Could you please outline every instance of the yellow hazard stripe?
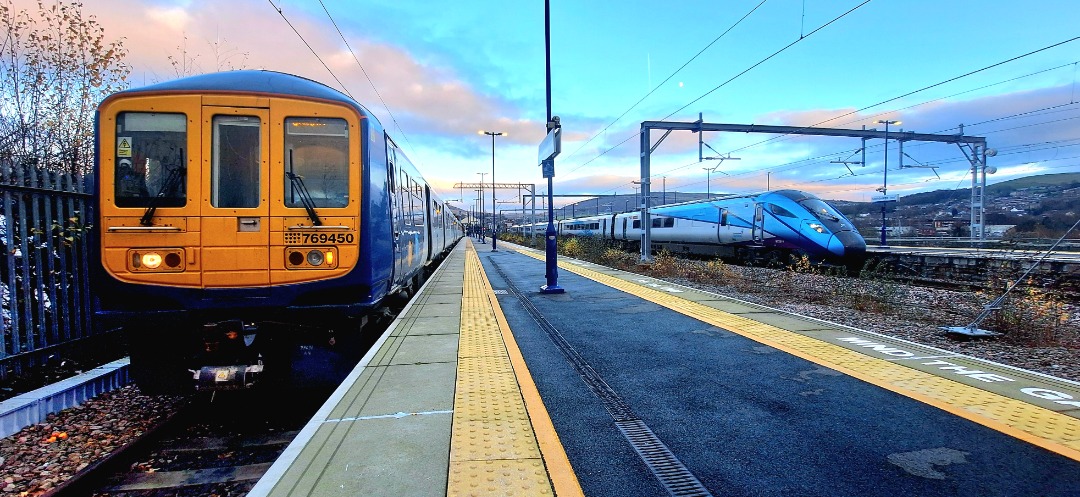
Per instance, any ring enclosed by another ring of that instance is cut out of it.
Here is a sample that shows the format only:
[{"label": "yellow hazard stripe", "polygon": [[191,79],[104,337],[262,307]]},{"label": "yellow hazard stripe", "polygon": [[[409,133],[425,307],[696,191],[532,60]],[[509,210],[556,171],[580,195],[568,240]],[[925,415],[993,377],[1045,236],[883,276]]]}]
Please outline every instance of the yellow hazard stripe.
[{"label": "yellow hazard stripe", "polygon": [[520,495],[550,495],[569,496],[582,495],[581,489],[517,346],[471,242],[467,240],[467,247],[460,328],[458,374],[456,385],[447,496]]}]

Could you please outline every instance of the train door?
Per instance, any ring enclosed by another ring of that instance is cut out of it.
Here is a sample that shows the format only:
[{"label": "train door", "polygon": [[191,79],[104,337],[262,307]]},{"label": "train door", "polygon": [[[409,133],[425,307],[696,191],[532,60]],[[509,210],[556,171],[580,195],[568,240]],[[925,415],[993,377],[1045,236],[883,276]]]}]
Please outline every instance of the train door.
[{"label": "train door", "polygon": [[204,171],[202,189],[200,231],[202,281],[203,287],[237,287],[266,286],[269,282],[269,163],[269,108],[203,106],[202,111],[202,167]]},{"label": "train door", "polygon": [[391,214],[393,229],[392,235],[393,239],[394,268],[393,279],[395,286],[400,283],[405,273],[404,258],[400,255],[405,231],[404,220],[404,211],[402,204],[405,185],[401,184],[401,177],[396,162],[396,148],[388,136],[386,149],[388,168],[388,176],[390,184]]},{"label": "train door", "polygon": [[718,215],[719,219],[716,225],[717,229],[716,236],[716,241],[719,243],[724,243],[724,237],[721,235],[726,231],[731,231],[727,228],[728,222],[728,209],[724,208],[718,208]]},{"label": "train door", "polygon": [[755,243],[761,243],[763,240],[763,224],[764,220],[763,209],[763,204],[757,203],[755,206],[755,211],[753,221],[752,234],[752,238]]},{"label": "train door", "polygon": [[427,253],[427,260],[431,260],[436,254],[433,250],[435,239],[437,235],[437,226],[435,223],[435,215],[437,211],[437,206],[432,200],[431,193],[429,185],[424,185],[423,190],[424,211],[428,222],[426,223],[427,235],[426,239]]}]

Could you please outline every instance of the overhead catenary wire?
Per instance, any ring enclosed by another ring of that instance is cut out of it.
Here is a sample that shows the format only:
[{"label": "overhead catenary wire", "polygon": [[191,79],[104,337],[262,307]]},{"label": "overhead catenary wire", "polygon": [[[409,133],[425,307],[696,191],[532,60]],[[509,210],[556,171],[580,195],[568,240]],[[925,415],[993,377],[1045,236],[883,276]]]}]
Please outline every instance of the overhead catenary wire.
[{"label": "overhead catenary wire", "polygon": [[385,109],[391,120],[404,139],[411,147],[412,145],[408,137],[381,94],[370,76],[362,64],[338,25],[336,21],[330,13],[323,0],[318,0],[321,6],[345,45],[347,49]]},{"label": "overhead catenary wire", "polygon": [[[737,79],[776,56],[780,54],[851,13],[872,1],[866,0],[861,3],[829,21],[803,36],[748,67],[734,76],[666,116],[659,121],[663,121]],[[640,135],[640,130],[617,144],[609,148],[595,157],[568,171],[570,173],[576,171]]]},{"label": "overhead catenary wire", "polygon": [[[383,106],[394,125],[408,146],[412,148],[413,146],[408,136],[393,113],[372,79],[359,60],[355,52],[344,35],[336,21],[322,0],[318,1],[354,60],[360,69]],[[346,86],[293,24],[289,20],[281,8],[274,4],[273,0],[267,0],[278,13],[338,84],[344,93],[354,100],[358,100],[351,93]]]},{"label": "overhead catenary wire", "polygon": [[[879,106],[976,74],[1000,66],[1080,39],[1078,36],[1012,57],[927,86],[827,119],[805,127],[811,128]],[[638,136],[639,131],[593,158],[570,171],[576,171]],[[728,153],[733,153],[774,141],[789,136],[785,134],[773,137],[729,151]],[[732,78],[668,115],[665,119],[693,104],[733,80]],[[808,36],[837,20],[836,18],[806,36]],[[797,40],[780,51],[784,50],[801,40]],[[754,64],[750,69],[759,65],[766,59]],[[746,73],[749,69],[740,73],[736,77]],[[768,57],[774,57],[778,52]],[[854,8],[861,7],[864,3]],[[844,16],[852,11],[848,11]]]},{"label": "overhead catenary wire", "polygon": [[319,55],[316,51],[304,37],[288,19],[281,8],[274,4],[273,0],[268,0],[269,3],[311,52],[338,84],[341,88],[343,92],[351,98],[355,99],[344,84]]},{"label": "overhead catenary wire", "polygon": [[[831,121],[838,119],[912,95],[1001,65],[1080,39],[1080,37],[1076,37],[1043,47],[969,72],[880,102],[816,123],[804,128],[812,128]],[[974,123],[967,126],[974,126],[992,122],[1033,115],[1043,115],[1059,111],[1065,111],[1077,102],[1072,100],[1067,104],[1060,104],[1033,110],[1016,113],[1011,115]],[[1022,78],[1069,66],[1075,63],[1064,64],[1020,76],[952,95],[953,96],[1016,80]],[[791,136],[786,134],[773,137],[742,147],[732,150],[729,154]],[[698,161],[664,171],[653,175],[666,174],[695,165]],[[639,133],[634,134],[605,152],[606,153],[637,137]],[[987,132],[982,134],[987,134],[1024,127],[1028,127],[1047,123],[1036,123],[1030,125]],[[943,97],[907,107],[908,108],[923,105],[949,97]],[[784,166],[774,166],[747,172],[758,172],[764,170],[775,170],[775,168]],[[822,158],[848,152],[849,151],[837,152],[817,157]],[[957,128],[953,127],[938,132],[944,132]],[[584,167],[587,162],[574,170]],[[866,120],[865,116],[858,120]],[[589,162],[601,157],[597,156]],[[802,160],[795,163],[806,161]]]},{"label": "overhead catenary wire", "polygon": [[742,17],[684,63],[677,69],[628,108],[611,122],[563,159],[563,161],[567,160],[575,155],[595,139],[602,134],[619,121],[640,104],[664,85],[696,59],[745,20],[763,5],[768,0],[763,0],[742,16]]}]

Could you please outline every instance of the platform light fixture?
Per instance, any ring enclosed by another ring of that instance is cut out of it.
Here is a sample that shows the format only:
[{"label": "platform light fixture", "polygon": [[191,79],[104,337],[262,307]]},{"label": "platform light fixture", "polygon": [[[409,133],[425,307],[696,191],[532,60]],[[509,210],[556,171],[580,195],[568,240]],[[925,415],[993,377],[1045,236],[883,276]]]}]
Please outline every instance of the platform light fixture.
[{"label": "platform light fixture", "polygon": [[508,136],[508,133],[479,130],[479,134],[491,136],[492,142],[492,207],[493,211],[492,222],[492,251],[497,251],[496,242],[497,244],[497,226],[496,205],[495,168],[495,136]]}]

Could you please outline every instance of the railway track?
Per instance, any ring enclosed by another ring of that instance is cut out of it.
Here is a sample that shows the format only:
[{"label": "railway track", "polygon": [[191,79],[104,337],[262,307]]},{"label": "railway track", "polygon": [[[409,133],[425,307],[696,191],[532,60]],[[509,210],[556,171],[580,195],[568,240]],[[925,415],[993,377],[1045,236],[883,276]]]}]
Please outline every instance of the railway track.
[{"label": "railway track", "polygon": [[210,496],[243,496],[267,470],[330,392],[321,392],[290,396],[286,403],[280,396],[253,391],[195,398],[173,416],[121,450],[89,467],[48,494],[54,497],[85,496],[105,497]]}]

